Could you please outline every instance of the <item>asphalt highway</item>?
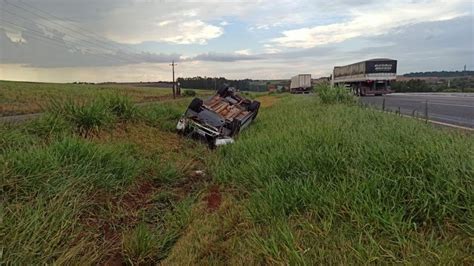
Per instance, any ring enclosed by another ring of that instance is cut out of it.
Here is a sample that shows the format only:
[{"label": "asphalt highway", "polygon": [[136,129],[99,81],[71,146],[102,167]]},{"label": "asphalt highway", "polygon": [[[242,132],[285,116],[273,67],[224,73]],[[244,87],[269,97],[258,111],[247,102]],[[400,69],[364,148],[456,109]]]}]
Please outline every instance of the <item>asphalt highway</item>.
[{"label": "asphalt highway", "polygon": [[424,118],[426,113],[428,114],[428,119],[444,123],[466,127],[474,128],[474,93],[394,93],[383,96],[366,96],[360,98],[360,102],[374,106],[379,109],[382,109],[384,99],[385,97],[385,110],[389,110],[395,112],[399,110],[402,114]]}]

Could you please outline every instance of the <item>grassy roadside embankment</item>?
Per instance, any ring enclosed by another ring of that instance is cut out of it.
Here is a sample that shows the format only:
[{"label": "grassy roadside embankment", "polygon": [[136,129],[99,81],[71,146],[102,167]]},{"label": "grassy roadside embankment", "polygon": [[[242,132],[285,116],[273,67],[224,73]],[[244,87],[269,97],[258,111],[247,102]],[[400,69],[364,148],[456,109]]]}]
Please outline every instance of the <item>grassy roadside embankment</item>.
[{"label": "grassy roadside embankment", "polygon": [[129,99],[117,96],[112,98],[104,98],[83,104],[68,102],[55,102],[40,119],[20,125],[2,125],[0,132],[0,153],[2,202],[0,234],[2,238],[1,261],[10,264],[42,264],[47,263],[70,264],[88,264],[126,262],[134,264],[159,260],[165,257],[170,248],[184,230],[190,209],[198,194],[206,185],[208,181],[205,176],[195,174],[194,170],[203,170],[204,164],[203,159],[208,152],[205,147],[190,140],[179,138],[173,131],[174,125],[190,98],[144,107],[138,110]]},{"label": "grassy roadside embankment", "polygon": [[[275,264],[352,263],[472,263],[474,167],[474,141],[471,135],[437,129],[419,122],[342,104],[323,104],[315,96],[261,96],[263,108],[254,124],[239,137],[235,144],[210,151],[203,145],[177,136],[173,131],[176,120],[189,103],[189,98],[138,108],[122,97],[104,99],[81,105],[66,102],[56,105],[42,118],[20,126],[0,128],[0,152],[2,201],[0,234],[3,242],[1,262],[15,264],[71,263],[82,264],[114,263],[213,264],[271,263]],[[204,170],[204,176],[195,170]]]},{"label": "grassy roadside embankment", "polygon": [[219,211],[206,217],[196,216],[184,237],[179,240],[168,259],[169,264],[231,263],[242,264],[306,264],[323,263],[346,264],[376,262],[380,263],[447,264],[471,264],[474,258],[472,254],[474,185],[474,140],[471,135],[437,129],[414,120],[397,117],[358,107],[338,104],[323,104],[313,96],[293,96],[282,99],[278,104],[263,112],[256,123],[233,145],[220,148],[210,161],[211,172],[221,191],[223,203]]}]

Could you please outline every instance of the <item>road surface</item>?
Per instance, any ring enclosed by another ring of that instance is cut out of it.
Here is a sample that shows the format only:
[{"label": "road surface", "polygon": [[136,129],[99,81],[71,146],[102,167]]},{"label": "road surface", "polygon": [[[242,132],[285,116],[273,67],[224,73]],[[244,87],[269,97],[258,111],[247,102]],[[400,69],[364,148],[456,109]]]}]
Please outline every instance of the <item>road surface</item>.
[{"label": "road surface", "polygon": [[394,93],[383,96],[368,96],[360,98],[361,102],[370,105],[375,106],[379,109],[382,109],[384,97],[385,99],[385,110],[397,111],[400,109],[400,113],[407,115],[414,115],[425,119],[426,105],[427,107],[428,119],[436,121],[465,127],[474,128],[474,93]]}]

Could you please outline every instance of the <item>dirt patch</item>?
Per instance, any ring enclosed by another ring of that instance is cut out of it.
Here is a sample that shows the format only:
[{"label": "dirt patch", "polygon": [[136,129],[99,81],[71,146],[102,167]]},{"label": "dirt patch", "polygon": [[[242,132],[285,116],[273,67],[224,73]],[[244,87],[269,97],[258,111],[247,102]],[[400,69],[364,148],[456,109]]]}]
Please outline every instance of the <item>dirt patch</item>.
[{"label": "dirt patch", "polygon": [[[97,192],[90,198],[93,203],[88,211],[81,219],[82,223],[88,230],[87,236],[93,234],[98,246],[103,250],[100,264],[113,265],[123,265],[122,234],[132,229],[142,222],[148,223],[146,216],[150,214],[152,216],[171,207],[174,204],[157,202],[157,195],[168,194],[172,195],[172,202],[176,203],[203,189],[211,178],[206,174],[204,160],[208,151],[207,148],[198,143],[187,141],[178,135],[143,123],[124,123],[116,126],[113,130],[101,132],[92,142],[112,144],[119,143],[131,143],[135,144],[139,154],[145,158],[149,158],[158,164],[145,168],[141,175],[141,179],[137,180],[122,193],[116,194],[111,193]],[[209,200],[209,210],[219,209],[221,198],[218,188],[216,186],[211,192]],[[170,176],[176,179],[160,179],[161,171],[171,169]],[[172,173],[174,168],[177,173]]]},{"label": "dirt patch", "polygon": [[260,101],[261,105],[261,107],[266,108],[271,106],[275,104],[279,99],[277,97],[268,95],[266,96],[258,97],[257,100]]},{"label": "dirt patch", "polygon": [[117,253],[113,255],[106,261],[104,263],[105,266],[120,266],[125,264],[124,261],[124,259],[120,253]]},{"label": "dirt patch", "polygon": [[[139,222],[138,212],[152,207],[152,197],[161,188],[152,182],[147,180],[140,180],[134,183],[122,196],[114,196],[108,192],[97,193],[91,197],[91,201],[95,203],[89,211],[81,217],[82,224],[91,231],[96,232],[98,245],[103,247],[107,251],[103,256],[103,265],[123,265],[124,263],[121,251],[122,236],[122,232],[128,228],[136,226]],[[110,213],[114,214],[113,216],[101,214],[101,209],[106,207]]]},{"label": "dirt patch", "polygon": [[129,210],[137,210],[142,208],[146,208],[146,206],[150,203],[151,195],[159,189],[153,182],[149,181],[145,181],[138,183],[135,188],[134,188],[125,194],[119,204],[128,209]]},{"label": "dirt patch", "polygon": [[[123,233],[138,225],[141,221],[141,213],[158,208],[153,196],[165,188],[150,180],[138,180],[128,188],[126,192],[121,195],[115,196],[107,192],[97,193],[91,197],[91,201],[95,203],[88,212],[81,217],[81,222],[87,229],[87,233],[80,237],[86,237],[92,233],[96,235],[97,244],[104,250],[101,262],[100,264],[109,265],[124,265],[124,261],[121,247]],[[202,186],[207,179],[206,175],[196,171],[166,189],[176,196],[175,200],[178,202],[195,192],[202,189]],[[217,186],[210,188],[208,203],[208,208],[210,211],[217,210],[221,203],[221,195]],[[107,209],[106,214],[102,213],[103,209]]]},{"label": "dirt patch", "polygon": [[217,210],[220,206],[222,201],[222,196],[221,194],[218,186],[212,186],[210,189],[208,195],[203,199],[205,200],[207,204],[207,208],[209,211],[213,211]]}]

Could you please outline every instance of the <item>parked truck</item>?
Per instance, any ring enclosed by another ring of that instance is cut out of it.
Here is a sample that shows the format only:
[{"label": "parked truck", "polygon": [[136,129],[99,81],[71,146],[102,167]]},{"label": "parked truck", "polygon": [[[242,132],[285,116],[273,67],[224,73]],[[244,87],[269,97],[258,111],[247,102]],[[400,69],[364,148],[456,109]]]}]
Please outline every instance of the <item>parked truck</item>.
[{"label": "parked truck", "polygon": [[311,80],[311,75],[309,74],[300,74],[291,78],[290,88],[290,92],[293,93],[309,93],[312,87]]},{"label": "parked truck", "polygon": [[382,58],[372,59],[344,66],[338,66],[334,67],[332,78],[332,86],[343,86],[351,88],[355,95],[359,96],[374,95],[380,95],[387,94],[392,92],[390,85],[391,81],[395,80],[396,78],[397,61],[392,59]]}]

